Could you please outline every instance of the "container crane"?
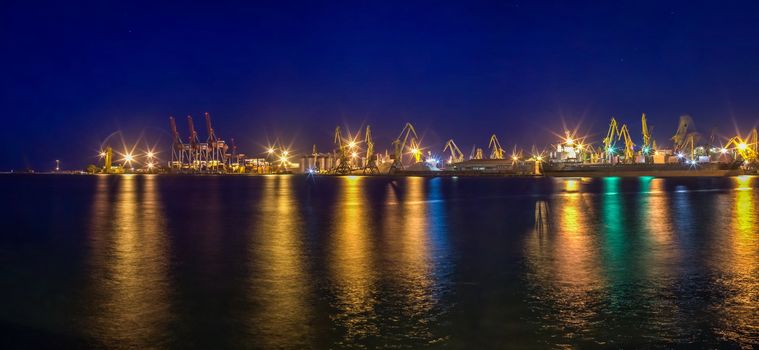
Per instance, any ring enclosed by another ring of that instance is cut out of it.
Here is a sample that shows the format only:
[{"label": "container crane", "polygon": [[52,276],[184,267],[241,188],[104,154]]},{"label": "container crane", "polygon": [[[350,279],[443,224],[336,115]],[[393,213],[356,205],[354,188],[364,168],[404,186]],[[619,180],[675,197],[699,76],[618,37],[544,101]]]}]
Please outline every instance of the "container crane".
[{"label": "container crane", "polygon": [[207,152],[208,168],[217,171],[222,170],[225,163],[225,153],[227,149],[226,143],[222,140],[218,139],[212,126],[210,115],[207,111],[204,115],[208,134],[207,143],[208,147]]},{"label": "container crane", "polygon": [[451,154],[448,164],[452,164],[462,162],[464,161],[464,155],[459,148],[451,138],[446,143],[443,152],[450,150]]},{"label": "container crane", "polygon": [[407,122],[396,140],[392,142],[394,151],[393,158],[393,162],[390,169],[391,172],[398,169],[403,169],[402,158],[404,150],[411,146],[407,146],[408,139],[414,140],[418,137],[416,131],[411,123]]},{"label": "container crane", "polygon": [[496,135],[494,134],[493,133],[490,139],[488,148],[491,148],[490,159],[503,159],[503,149]]},{"label": "container crane", "polygon": [[189,162],[191,163],[191,167],[195,170],[199,170],[201,166],[205,159],[200,149],[200,144],[199,140],[198,135],[195,129],[193,120],[191,115],[187,116],[189,130],[190,134],[189,137],[190,153]]},{"label": "container crane", "polygon": [[177,128],[175,119],[173,116],[169,116],[169,121],[173,139],[172,144],[172,157],[170,167],[176,169],[181,169],[185,162],[185,158],[187,149],[182,141]]}]

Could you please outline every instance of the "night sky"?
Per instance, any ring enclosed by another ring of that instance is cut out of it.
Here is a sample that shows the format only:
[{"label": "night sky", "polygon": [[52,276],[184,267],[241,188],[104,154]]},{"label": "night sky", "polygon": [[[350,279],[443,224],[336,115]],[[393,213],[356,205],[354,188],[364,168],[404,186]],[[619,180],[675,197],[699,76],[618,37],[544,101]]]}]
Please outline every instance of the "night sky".
[{"label": "night sky", "polygon": [[261,146],[278,137],[301,151],[309,151],[315,142],[322,151],[331,150],[332,132],[337,124],[354,129],[367,122],[372,125],[379,151],[388,148],[405,121],[412,121],[434,152],[441,152],[443,142],[452,136],[467,155],[475,142],[484,148],[491,133],[496,133],[509,151],[514,142],[526,147],[555,141],[550,131],[561,132],[563,119],[571,127],[582,121],[581,129],[593,132],[600,142],[610,116],[628,123],[635,138],[639,139],[641,113],[646,112],[658,143],[664,145],[673,134],[680,114],[690,113],[703,134],[718,126],[722,135],[734,134],[735,124],[746,131],[759,122],[759,2],[712,1],[701,4],[630,1],[555,2],[539,1],[477,3],[363,1],[323,2],[254,1],[225,5],[162,5],[157,2],[97,1],[91,3],[8,1],[0,2],[0,99],[4,121],[0,141],[0,170],[33,168],[49,170],[58,157],[68,169],[95,162],[100,141],[115,130],[122,130],[126,141],[132,143],[142,134],[150,144],[158,142],[166,157],[169,141],[167,116],[178,116],[182,135],[187,136],[185,116],[191,113],[200,127],[205,110],[212,114],[217,132],[225,139],[235,138],[242,153],[263,152]]}]

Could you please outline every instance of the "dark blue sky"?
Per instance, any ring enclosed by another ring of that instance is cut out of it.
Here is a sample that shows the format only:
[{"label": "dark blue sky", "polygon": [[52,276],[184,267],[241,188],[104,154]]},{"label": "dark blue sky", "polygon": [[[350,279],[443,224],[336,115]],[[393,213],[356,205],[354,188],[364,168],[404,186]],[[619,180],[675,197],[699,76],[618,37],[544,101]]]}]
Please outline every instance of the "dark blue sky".
[{"label": "dark blue sky", "polygon": [[496,132],[505,146],[519,143],[525,147],[554,141],[549,131],[561,131],[562,117],[571,126],[582,120],[583,130],[590,130],[601,138],[612,115],[628,123],[638,139],[640,113],[646,112],[660,145],[674,133],[679,114],[690,113],[703,134],[717,126],[725,136],[734,132],[733,119],[745,130],[759,122],[759,2],[714,1],[697,4],[656,1],[607,1],[441,2],[379,1],[313,2],[257,1],[223,5],[195,5],[105,1],[93,3],[17,1],[0,2],[0,101],[3,107],[0,170],[29,166],[48,169],[58,157],[71,168],[92,162],[100,141],[115,130],[123,129],[127,142],[133,142],[143,130],[150,143],[162,139],[162,149],[168,149],[167,116],[179,116],[181,134],[187,135],[184,117],[192,113],[200,126],[203,111],[211,111],[217,131],[226,139],[235,137],[242,152],[253,153],[270,137],[291,141],[302,152],[316,142],[322,151],[329,149],[334,126],[340,124],[356,128],[363,123],[372,124],[380,151],[389,146],[406,120],[413,122],[438,153],[445,139],[453,137],[467,154],[474,142],[485,148],[489,134]]}]

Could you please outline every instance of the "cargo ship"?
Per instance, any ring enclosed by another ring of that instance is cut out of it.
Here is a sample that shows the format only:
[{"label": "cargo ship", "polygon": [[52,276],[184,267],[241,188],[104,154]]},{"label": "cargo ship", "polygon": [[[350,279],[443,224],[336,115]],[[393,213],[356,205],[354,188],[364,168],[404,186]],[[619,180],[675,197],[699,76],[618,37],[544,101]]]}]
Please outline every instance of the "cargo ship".
[{"label": "cargo ship", "polygon": [[741,167],[741,162],[734,162],[730,163],[703,163],[689,164],[685,163],[667,164],[592,164],[566,163],[552,163],[544,164],[542,168],[542,172],[544,176],[558,177],[592,177],[615,176],[628,176],[685,177],[700,177],[709,176],[716,177],[741,175],[745,173]]}]

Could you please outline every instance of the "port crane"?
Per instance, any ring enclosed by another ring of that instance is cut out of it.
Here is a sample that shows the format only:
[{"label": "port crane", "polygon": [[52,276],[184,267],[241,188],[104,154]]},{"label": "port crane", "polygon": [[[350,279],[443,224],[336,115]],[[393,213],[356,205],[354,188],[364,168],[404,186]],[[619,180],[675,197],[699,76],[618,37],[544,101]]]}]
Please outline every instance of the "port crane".
[{"label": "port crane", "polygon": [[[337,126],[335,130],[334,137],[334,143],[337,147],[337,166],[333,170],[334,173],[339,174],[348,174],[351,172],[350,161],[347,153],[350,146],[344,142],[341,132],[340,126]],[[351,140],[350,143],[354,143]]]},{"label": "port crane", "polygon": [[182,141],[177,128],[175,118],[172,116],[169,117],[169,122],[173,140],[172,143],[172,157],[170,167],[176,169],[181,169],[185,161],[185,157],[190,155],[186,154],[189,150],[186,146]]},{"label": "port crane", "polygon": [[759,155],[757,150],[759,139],[758,133],[756,128],[754,128],[745,139],[739,135],[730,139],[724,147],[727,149],[731,148],[745,161],[751,163],[757,161]]},{"label": "port crane", "polygon": [[490,139],[488,148],[491,148],[490,159],[503,159],[503,149],[496,135],[494,134],[493,133]]},{"label": "port crane", "polygon": [[634,162],[634,148],[635,144],[634,144],[630,135],[629,130],[626,124],[624,124],[619,131],[618,141],[620,139],[624,140],[625,145],[624,152],[625,162],[631,163]]},{"label": "port crane", "polygon": [[415,163],[419,163],[423,160],[421,158],[422,156],[422,151],[420,146],[415,138],[411,138],[410,145],[410,151],[414,159]]},{"label": "port crane", "polygon": [[212,126],[210,114],[207,111],[204,115],[208,134],[207,143],[207,162],[208,160],[207,166],[209,170],[219,171],[223,170],[225,163],[226,163],[225,154],[228,148],[225,142],[217,137]]},{"label": "port crane", "polygon": [[693,148],[696,138],[698,138],[698,133],[692,131],[693,127],[693,122],[692,118],[688,115],[684,115],[680,117],[678,128],[675,135],[671,138],[674,144],[674,150],[676,154],[680,154],[690,146],[691,150],[690,153],[692,158],[693,154]]},{"label": "port crane", "polygon": [[374,152],[374,143],[372,138],[370,126],[368,124],[365,129],[365,136],[364,140],[366,145],[366,164],[364,168],[364,173],[369,173],[374,174],[379,172],[376,162],[376,156]]},{"label": "port crane", "polygon": [[652,143],[652,128],[648,127],[645,113],[643,113],[641,120],[643,144],[642,143],[641,153],[645,158],[650,154],[652,150],[656,150]]},{"label": "port crane", "polygon": [[205,152],[201,151],[201,146],[197,132],[195,129],[194,123],[191,115],[187,116],[189,130],[190,134],[189,136],[190,154],[190,165],[194,170],[198,170],[205,165]]},{"label": "port crane", "polygon": [[616,119],[612,116],[606,137],[603,139],[604,151],[607,156],[607,161],[610,162],[615,150],[614,148],[618,139],[619,131],[618,125]]},{"label": "port crane", "polygon": [[404,126],[401,132],[396,140],[392,143],[394,151],[393,158],[393,162],[390,169],[391,172],[399,169],[403,169],[402,157],[404,152],[406,148],[410,148],[413,146],[406,144],[410,141],[415,144],[415,139],[418,138],[416,131],[411,123],[407,122]]},{"label": "port crane", "polygon": [[450,150],[451,154],[448,164],[452,164],[462,162],[464,161],[464,155],[456,144],[453,139],[449,139],[446,143],[443,152]]}]

